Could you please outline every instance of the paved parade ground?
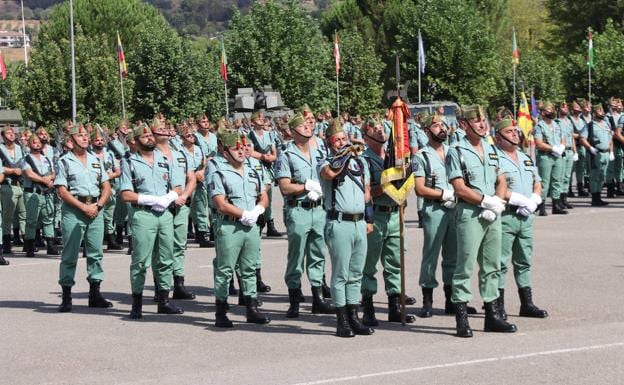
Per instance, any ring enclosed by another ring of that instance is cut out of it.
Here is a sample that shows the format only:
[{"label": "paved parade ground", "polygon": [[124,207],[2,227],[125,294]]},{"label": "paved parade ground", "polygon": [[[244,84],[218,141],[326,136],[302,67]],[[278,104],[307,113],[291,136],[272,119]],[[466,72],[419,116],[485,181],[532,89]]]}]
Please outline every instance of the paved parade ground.
[{"label": "paved parade ground", "polygon": [[[232,304],[231,317],[236,326],[228,330],[214,328],[213,265],[214,249],[200,249],[191,243],[188,251],[186,285],[199,295],[195,301],[176,301],[186,312],[179,316],[158,315],[151,299],[153,286],[146,286],[142,321],[130,321],[129,256],[122,252],[107,253],[104,258],[105,279],[102,285],[103,294],[114,303],[113,309],[88,309],[84,258],[79,264],[74,291],[73,313],[57,313],[61,290],[57,283],[59,258],[23,258],[21,253],[9,258],[11,265],[0,267],[0,384],[342,384],[621,384],[624,373],[624,325],[622,309],[624,286],[624,199],[610,200],[609,208],[591,208],[587,198],[568,214],[536,219],[533,289],[535,303],[549,311],[548,319],[519,318],[517,291],[510,271],[505,304],[511,320],[520,330],[514,334],[483,333],[483,312],[469,318],[476,335],[470,339],[455,338],[455,317],[443,315],[444,296],[441,288],[434,290],[435,316],[406,326],[381,322],[374,335],[343,339],[335,337],[335,315],[311,315],[310,291],[306,280],[303,285],[306,298],[299,320],[285,319],[288,297],[283,279],[287,239],[263,239],[264,281],[274,289],[263,297],[265,310],[273,319],[269,325],[244,324],[244,308]],[[422,303],[418,279],[422,234],[417,225],[414,200],[407,211],[407,293],[419,299],[416,305],[409,308],[414,314]],[[385,320],[386,298],[382,292],[375,297],[378,319]],[[480,309],[481,301],[477,293],[471,303]],[[280,214],[277,229],[285,231]],[[282,201],[274,203],[279,214]]]}]

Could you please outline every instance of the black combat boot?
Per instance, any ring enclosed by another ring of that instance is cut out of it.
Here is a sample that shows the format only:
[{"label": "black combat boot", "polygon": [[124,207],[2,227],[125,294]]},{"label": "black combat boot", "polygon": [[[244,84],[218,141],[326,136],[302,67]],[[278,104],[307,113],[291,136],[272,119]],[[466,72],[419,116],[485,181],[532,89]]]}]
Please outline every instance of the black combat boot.
[{"label": "black combat boot", "polygon": [[[401,318],[400,303],[400,294],[396,294],[388,296],[388,322],[402,322]],[[405,314],[405,323],[414,323],[416,318],[413,314]]]},{"label": "black combat boot", "polygon": [[11,237],[11,235],[3,235],[3,253],[6,254],[12,254]]},{"label": "black combat boot", "polygon": [[175,276],[175,274],[173,278],[174,284],[174,289],[172,297],[173,299],[186,300],[191,300],[196,298],[195,294],[187,290],[184,284],[185,281],[183,276]]},{"label": "black combat boot", "polygon": [[257,269],[256,270],[256,280],[257,292],[262,293],[267,293],[271,292],[271,287],[265,284],[262,280],[261,269],[259,268]]},{"label": "black combat boot", "polygon": [[176,307],[174,304],[169,301],[169,290],[158,290],[158,299],[157,313],[162,314],[182,314],[185,312],[180,308]]},{"label": "black combat boot", "polygon": [[456,318],[456,336],[464,338],[469,338],[473,336],[473,333],[470,327],[468,319],[468,315],[466,303],[456,303],[454,307],[456,310],[455,316]]},{"label": "black combat boot", "polygon": [[616,183],[616,195],[620,196],[624,195],[624,183],[620,182]]},{"label": "black combat boot", "polygon": [[25,239],[24,242],[24,246],[23,250],[26,254],[27,259],[28,258],[34,258],[35,256],[35,248],[34,239]]},{"label": "black combat boot", "polygon": [[289,301],[290,306],[289,307],[287,311],[286,316],[288,318],[295,318],[299,317],[299,294],[300,288],[295,288],[297,289],[288,289]]},{"label": "black combat boot", "polygon": [[322,293],[324,298],[326,299],[330,299],[331,297],[331,290],[329,286],[327,285],[326,281],[326,277],[327,276],[323,275],[322,286]]},{"label": "black combat boot", "polygon": [[154,295],[153,300],[154,302],[158,302],[159,300],[159,286],[157,282],[156,283],[156,279],[154,276]]},{"label": "black combat boot", "polygon": [[215,326],[222,328],[232,328],[233,324],[227,316],[228,305],[226,301],[216,300]]},{"label": "black combat boot", "polygon": [[187,224],[187,239],[195,239],[196,235],[194,231],[193,230],[193,222],[189,220]]},{"label": "black combat boot", "polygon": [[432,317],[433,313],[432,305],[433,301],[433,288],[427,288],[423,287],[422,289],[423,299],[423,304],[420,314],[419,312],[419,316],[423,318],[427,318]]},{"label": "black combat boot", "polygon": [[213,228],[211,226],[209,229],[209,239],[211,242],[215,242],[215,233]]},{"label": "black combat boot", "polygon": [[99,281],[90,282],[90,287],[88,301],[88,306],[91,308],[108,308],[113,306],[113,304],[105,299],[101,294],[100,290],[100,286],[101,282]]},{"label": "black combat boot", "polygon": [[210,241],[207,237],[206,232],[201,231],[197,231],[195,239],[198,244],[200,248],[210,248],[214,247],[214,243]]},{"label": "black combat boot", "polygon": [[123,248],[120,244],[116,242],[115,237],[113,234],[107,234],[105,235],[107,242],[107,250],[122,250]]},{"label": "black combat boot", "polygon": [[590,181],[589,176],[584,176],[583,179],[583,187],[588,190],[590,189]]},{"label": "black combat boot", "polygon": [[142,297],[143,299],[142,293],[140,294],[134,294],[133,292],[132,297],[132,308],[130,314],[130,318],[133,319],[141,319],[142,317]]},{"label": "black combat boot", "polygon": [[570,181],[569,188],[567,195],[569,197],[570,197],[574,198],[575,196],[575,195],[572,188],[572,184]]},{"label": "black combat boot", "polygon": [[498,300],[495,300],[484,304],[485,311],[484,332],[499,332],[512,333],[518,331],[515,325],[509,323],[502,319],[498,307]]},{"label": "black combat boot", "polygon": [[599,193],[591,193],[592,198],[591,202],[591,206],[596,207],[601,207],[606,206],[609,204],[601,199],[601,194]]},{"label": "black combat boot", "polygon": [[304,303],[305,301],[305,296],[304,296],[302,291],[303,290],[299,289],[299,303]]},{"label": "black combat boot", "polygon": [[123,245],[124,237],[123,235],[124,231],[124,226],[120,225],[117,225],[115,229],[115,243],[119,245]]},{"label": "black combat boot", "polygon": [[354,337],[355,335],[348,321],[347,316],[347,310],[346,305],[342,307],[337,307],[335,308],[337,319],[337,325],[336,336],[341,337]]},{"label": "black combat boot", "polygon": [[568,214],[568,212],[561,204],[561,203],[560,199],[556,199],[552,198],[552,214]]},{"label": "black combat boot", "polygon": [[23,243],[21,239],[20,234],[19,228],[13,228],[13,245],[18,246],[23,246]]},{"label": "black combat boot", "polygon": [[72,308],[71,286],[62,286],[62,302],[59,307],[58,310],[60,312],[71,312]]},{"label": "black combat boot", "polygon": [[325,300],[322,295],[322,290],[321,286],[315,287],[311,287],[312,295],[312,314],[332,314],[336,311],[333,305]]},{"label": "black combat boot", "polygon": [[266,324],[270,323],[271,319],[267,316],[259,312],[257,307],[258,305],[257,299],[250,296],[245,296],[246,316],[246,322],[249,323],[262,324]]},{"label": "black combat boot", "polygon": [[560,198],[561,200],[561,202],[564,208],[568,209],[572,209],[575,207],[571,204],[570,204],[567,198],[568,198],[568,194],[561,194]]},{"label": "black combat boot", "polygon": [[519,288],[518,290],[521,303],[520,311],[519,315],[523,317],[542,318],[548,317],[547,311],[539,308],[533,304],[532,297],[532,291],[530,287],[525,287],[523,288]]},{"label": "black combat boot", "polygon": [[417,302],[415,297],[410,296],[406,295],[405,298],[405,304],[408,305],[415,305],[416,303]]},{"label": "black combat boot", "polygon": [[358,304],[346,305],[347,313],[347,317],[349,325],[352,331],[357,335],[370,335],[374,333],[373,329],[362,324],[359,319],[357,310]]},{"label": "black combat boot", "polygon": [[586,191],[585,190],[582,183],[577,183],[577,193],[579,197],[585,197],[589,196],[588,192]]},{"label": "black combat boot", "polygon": [[423,212],[424,211],[420,210],[417,212],[418,216],[418,228],[422,228],[424,227]]},{"label": "black combat boot", "polygon": [[373,301],[373,297],[365,295],[362,298],[363,313],[362,322],[365,326],[377,327],[379,324],[378,320],[376,319],[374,305]]},{"label": "black combat boot", "polygon": [[3,257],[2,254],[2,245],[0,245],[0,266],[5,266],[10,264],[10,262]]},{"label": "black combat boot", "polygon": [[129,237],[128,240],[128,246],[127,255],[131,255],[133,251],[133,242],[132,237]]},{"label": "black combat boot", "polygon": [[546,216],[548,215],[546,209],[545,202],[542,202],[538,207],[539,212],[539,216]]},{"label": "black combat boot", "polygon": [[614,198],[616,197],[615,188],[615,184],[612,182],[606,184],[607,188],[607,198]]},{"label": "black combat boot", "polygon": [[234,280],[233,277],[230,281],[228,292],[228,293],[230,296],[237,295],[239,292],[239,290],[237,290],[234,284]]},{"label": "black combat boot", "polygon": [[[452,295],[452,286],[450,285],[444,285],[443,288],[445,295],[445,314],[455,314],[456,309],[455,308],[455,304],[451,301]],[[465,303],[467,314],[477,314],[477,311],[475,307],[469,306]]]},{"label": "black combat boot", "polygon": [[[34,241],[35,248],[41,247],[45,247],[46,246],[43,239],[41,235],[41,229],[37,229],[35,233],[35,243]],[[24,237],[24,244],[25,242],[25,235]]]},{"label": "black combat boot", "polygon": [[61,254],[54,244],[54,238],[50,237],[49,236],[46,240],[47,255],[59,255]]},{"label": "black combat boot", "polygon": [[508,316],[505,309],[504,294],[505,290],[503,289],[499,289],[498,308],[500,317],[504,320],[506,321],[508,318]]},{"label": "black combat boot", "polygon": [[276,227],[275,229],[274,220],[272,219],[268,221],[267,222],[267,231],[266,233],[267,237],[281,237],[283,234],[277,231]]}]

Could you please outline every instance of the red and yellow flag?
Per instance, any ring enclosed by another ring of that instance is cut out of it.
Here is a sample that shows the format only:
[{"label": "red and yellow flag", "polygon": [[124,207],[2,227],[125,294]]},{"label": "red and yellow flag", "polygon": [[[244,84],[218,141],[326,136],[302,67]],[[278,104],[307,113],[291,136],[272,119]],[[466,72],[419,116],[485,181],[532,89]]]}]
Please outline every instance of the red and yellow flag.
[{"label": "red and yellow flag", "polygon": [[335,59],[335,66],[336,74],[338,75],[340,71],[340,62],[341,60],[337,32],[334,37],[334,50],[333,54]]},{"label": "red and yellow flag", "polygon": [[125,60],[125,57],[122,44],[120,38],[119,31],[117,34],[118,41],[117,52],[117,56],[119,67],[120,76],[124,78],[126,77],[128,72],[127,69],[127,64]]},{"label": "red and yellow flag", "polygon": [[517,42],[515,28],[513,29],[512,44],[512,64],[514,65],[518,65],[519,63],[519,55],[520,57],[519,50],[517,44]]},{"label": "red and yellow flag", "polygon": [[221,71],[221,75],[224,81],[226,82],[228,81],[227,74],[227,59],[223,40],[221,40]]}]

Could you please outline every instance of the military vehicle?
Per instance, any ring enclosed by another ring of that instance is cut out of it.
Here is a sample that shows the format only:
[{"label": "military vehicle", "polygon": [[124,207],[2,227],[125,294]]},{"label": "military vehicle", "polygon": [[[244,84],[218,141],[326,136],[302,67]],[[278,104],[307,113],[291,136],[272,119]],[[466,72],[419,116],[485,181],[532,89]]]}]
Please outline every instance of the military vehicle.
[{"label": "military vehicle", "polygon": [[272,118],[292,114],[292,110],[285,106],[283,102],[279,91],[275,90],[270,86],[265,86],[256,90],[252,88],[238,88],[234,100],[234,108],[233,119],[249,118],[254,111],[259,110],[264,111],[265,116]]}]

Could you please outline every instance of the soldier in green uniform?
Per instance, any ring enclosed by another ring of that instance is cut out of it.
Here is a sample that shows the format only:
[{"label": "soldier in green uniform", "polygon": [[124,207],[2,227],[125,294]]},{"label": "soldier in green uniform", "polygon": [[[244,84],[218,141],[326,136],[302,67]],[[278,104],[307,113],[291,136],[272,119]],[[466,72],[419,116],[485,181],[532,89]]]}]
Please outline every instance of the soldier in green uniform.
[{"label": "soldier in green uniform", "polygon": [[572,171],[575,176],[578,196],[581,197],[590,195],[583,189],[583,183],[586,161],[586,149],[580,144],[580,133],[584,130],[585,122],[582,118],[582,109],[579,100],[574,100],[569,104],[570,110],[570,114],[568,115],[568,119],[573,127],[573,135],[577,156],[574,157],[575,163]]},{"label": "soldier in green uniform", "polygon": [[54,184],[62,201],[62,221],[63,247],[60,266],[59,281],[63,291],[62,302],[59,308],[59,312],[69,312],[72,308],[71,290],[73,286],[80,245],[84,238],[84,243],[87,267],[87,279],[90,285],[89,298],[89,307],[103,308],[111,307],[112,303],[104,299],[100,292],[100,285],[104,275],[102,264],[103,253],[102,242],[104,231],[103,216],[100,212],[105,206],[111,194],[111,189],[107,174],[100,159],[87,151],[89,144],[89,134],[82,125],[75,125],[69,132],[72,150],[60,158],[56,166],[57,170]]},{"label": "soldier in green uniform", "polygon": [[520,143],[519,130],[511,119],[504,119],[495,124],[496,140],[499,150],[500,167],[505,175],[507,186],[506,198],[508,202],[502,216],[502,248],[501,269],[499,281],[499,311],[503,319],[507,319],[504,304],[505,276],[509,268],[510,263],[512,264],[521,304],[519,316],[527,317],[544,318],[548,316],[547,312],[535,306],[532,299],[531,276],[531,266],[533,246],[533,227],[534,213],[541,201],[541,186],[539,174],[531,159],[517,148]]},{"label": "soldier in green uniform", "polygon": [[288,123],[293,138],[280,153],[276,166],[276,178],[284,198],[284,220],[287,228],[288,248],[286,270],[284,278],[288,288],[290,306],[286,315],[289,319],[299,317],[299,305],[301,293],[301,280],[305,266],[311,287],[313,301],[312,306],[312,314],[334,314],[334,307],[323,299],[322,287],[325,263],[324,248],[324,229],[326,217],[321,200],[322,193],[318,175],[317,163],[324,158],[318,150],[310,145],[310,140],[313,136],[312,129],[301,114],[296,114]]},{"label": "soldier in green uniform", "polygon": [[[10,263],[9,261],[4,258],[2,254],[3,248],[4,247],[0,247],[0,266],[7,265],[11,264]],[[1,184],[4,180],[4,170],[2,165],[2,161],[0,158],[0,182]],[[0,216],[0,221],[1,219],[1,214]],[[1,230],[1,225],[0,227],[0,232]],[[1,211],[1,207],[0,205],[0,209]]]},{"label": "soldier in green uniform", "polygon": [[[209,202],[206,182],[198,177],[197,184],[192,200],[192,208],[191,215],[196,231],[195,239],[201,248],[209,247],[214,247],[214,243],[209,240],[207,235],[210,229],[208,212]],[[206,163],[216,155],[217,142],[215,133],[211,132],[211,123],[206,115],[203,115],[198,118],[199,123],[196,135],[196,143],[199,147],[205,158]],[[209,232],[212,236],[212,231]]]},{"label": "soldier in green uniform", "polygon": [[215,326],[229,328],[234,326],[227,316],[227,300],[230,283],[237,265],[240,272],[243,295],[246,307],[246,319],[248,323],[267,324],[271,319],[258,311],[257,291],[255,270],[260,248],[260,234],[257,224],[258,219],[264,212],[268,204],[268,199],[262,179],[256,171],[245,165],[244,146],[238,133],[229,129],[218,132],[218,148],[227,163],[221,163],[211,178],[210,195],[219,214],[216,225],[216,256],[214,260],[214,279],[216,303],[216,315]]},{"label": "soldier in green uniform", "polygon": [[[585,152],[585,158],[582,166],[583,168],[579,171],[583,173],[579,179],[583,182],[583,187],[589,192],[589,185],[590,161],[590,154],[586,152],[586,148],[580,143],[581,135],[582,131],[578,133],[578,138],[580,146]],[[585,130],[588,124],[593,121],[592,108],[591,102],[584,99],[578,99],[581,107],[581,113],[579,116],[584,124],[583,130]],[[589,197],[589,194],[585,195]],[[579,176],[577,173],[577,177]]]},{"label": "soldier in green uniform", "polygon": [[91,152],[98,157],[103,163],[111,185],[111,196],[103,210],[105,232],[104,233],[104,240],[107,244],[107,250],[123,250],[121,244],[117,243],[115,237],[115,231],[114,214],[117,201],[117,196],[118,180],[121,174],[120,162],[115,157],[113,152],[109,151],[106,147],[108,136],[104,131],[107,128],[96,127],[91,133]]},{"label": "soldier in green uniform", "polygon": [[[107,147],[110,152],[112,152],[120,166],[122,160],[130,155],[128,140],[133,139],[131,134],[129,136],[130,130],[127,120],[121,120],[118,124],[116,131],[116,137],[108,143]],[[117,245],[123,245],[123,238],[124,230],[128,230],[128,213],[129,205],[120,199],[119,200],[120,191],[116,191],[116,201],[113,216],[113,221],[115,224],[115,238],[114,240]],[[131,237],[129,237],[129,242],[131,242]],[[128,248],[132,248],[130,244]]]},{"label": "soldier in green uniform", "polygon": [[122,175],[120,181],[121,200],[132,205],[131,225],[133,238],[132,260],[130,267],[130,276],[133,302],[130,316],[133,320],[142,318],[142,299],[146,273],[152,263],[156,266],[154,270],[158,291],[158,313],[167,314],[183,314],[182,310],[169,301],[169,294],[173,273],[173,254],[174,250],[173,215],[168,206],[179,198],[176,189],[181,192],[179,177],[174,176],[169,162],[163,153],[155,150],[155,140],[150,128],[146,126],[138,126],[132,131],[139,150],[122,162]]},{"label": "soldier in green uniform", "polygon": [[472,337],[472,331],[468,322],[467,303],[472,299],[470,283],[475,263],[479,263],[479,290],[484,302],[485,314],[484,331],[501,332],[516,332],[516,326],[503,320],[498,312],[498,282],[500,270],[501,235],[501,215],[505,207],[506,181],[500,167],[498,151],[485,140],[489,130],[485,120],[485,114],[479,105],[463,107],[459,123],[467,135],[449,150],[446,159],[446,173],[459,200],[456,208],[457,260],[452,282],[452,301],[456,307],[456,327],[458,337]]},{"label": "soldier in green uniform", "polygon": [[615,135],[619,120],[622,116],[622,103],[620,99],[612,96],[609,100],[609,112],[607,112],[605,120],[608,122],[611,129],[613,137],[612,139],[613,143],[612,148],[613,156],[613,160],[609,162],[606,175],[607,197],[610,198],[614,198],[618,195],[624,195],[624,191],[620,190],[621,179],[623,164],[624,149],[622,147],[620,142]]},{"label": "soldier in green uniform", "polygon": [[38,136],[32,135],[28,141],[29,153],[25,156],[22,168],[24,179],[25,205],[26,207],[26,226],[24,240],[24,249],[27,257],[34,257],[35,253],[35,237],[38,223],[42,223],[43,231],[46,242],[48,255],[60,255],[59,251],[54,247],[54,227],[53,223],[54,213],[54,174],[52,162],[45,156],[41,154],[42,144]]},{"label": "soldier in green uniform", "polygon": [[[455,307],[451,300],[452,294],[452,280],[456,265],[457,251],[455,220],[455,208],[457,200],[452,186],[449,182],[446,174],[445,161],[449,148],[445,143],[448,138],[449,127],[445,125],[439,113],[425,117],[422,126],[428,138],[427,144],[414,156],[412,161],[415,180],[415,191],[418,196],[424,198],[422,222],[423,220],[424,237],[419,282],[423,295],[423,306],[419,316],[426,318],[433,316],[433,289],[439,286],[436,277],[436,272],[440,251],[442,251],[442,274],[443,288],[445,295],[445,314],[455,314]],[[467,305],[467,314],[476,314],[476,309]]]},{"label": "soldier in green uniform", "polygon": [[564,101],[559,103],[558,110],[558,118],[554,121],[560,126],[562,139],[564,141],[565,149],[562,155],[562,160],[563,164],[562,171],[562,189],[560,197],[562,206],[568,209],[572,209],[574,207],[567,201],[568,194],[565,189],[568,188],[571,192],[571,180],[574,164],[574,163],[578,158],[577,150],[574,138],[574,126],[569,116],[569,108],[567,102]]},{"label": "soldier in green uniform", "polygon": [[[370,175],[370,186],[371,202],[369,206],[373,213],[369,221],[373,225],[373,229],[367,236],[367,252],[364,267],[361,287],[363,311],[362,323],[367,326],[378,326],[373,303],[373,297],[377,292],[377,281],[375,276],[377,272],[377,264],[381,261],[388,306],[388,322],[401,322],[400,301],[401,290],[400,237],[399,205],[387,195],[383,191],[381,184],[381,174],[384,170],[385,152],[387,137],[382,123],[373,119],[367,119],[362,128],[362,132],[367,148],[362,156],[364,163]],[[406,314],[406,322],[412,324],[415,320],[415,315]]]},{"label": "soldier in green uniform", "polygon": [[362,324],[358,316],[358,305],[360,297],[363,271],[367,250],[366,233],[372,231],[372,205],[368,210],[367,221],[365,221],[365,207],[370,198],[370,174],[362,159],[354,158],[349,150],[339,156],[340,152],[348,146],[349,140],[337,118],[330,125],[326,133],[328,144],[332,156],[319,165],[322,189],[327,218],[324,233],[332,264],[331,291],[337,317],[337,328],[336,335],[340,337],[351,337],[357,335],[371,335],[375,330]]},{"label": "soldier in green uniform", "polygon": [[[552,214],[567,214],[568,212],[561,203],[560,196],[566,187],[562,183],[564,167],[562,156],[565,152],[566,147],[561,128],[555,120],[555,110],[554,105],[547,101],[542,104],[541,113],[542,119],[538,122],[534,129],[534,135],[537,151],[537,164],[542,181],[542,199],[544,202],[549,195],[552,199]],[[545,203],[541,203],[539,216],[546,216]]]},{"label": "soldier in green uniform", "polygon": [[606,178],[606,174],[609,162],[614,159],[612,136],[612,131],[608,123],[605,119],[605,114],[604,109],[599,103],[594,109],[593,120],[587,124],[580,136],[581,143],[586,149],[588,153],[590,166],[590,179],[591,205],[598,207],[609,204],[601,199],[601,192]]},{"label": "soldier in green uniform", "polygon": [[[21,226],[25,223],[26,213],[23,196],[21,162],[24,156],[22,149],[16,141],[16,134],[13,128],[9,125],[5,125],[0,132],[3,142],[0,146],[0,158],[4,167],[5,178],[0,188],[0,200],[2,207],[2,228],[4,253],[9,255],[12,251],[11,246],[12,237],[11,232],[14,231],[13,236],[15,240],[19,239],[19,231],[24,232],[25,228]],[[11,227],[14,221],[19,220],[20,226],[16,231]]]}]

